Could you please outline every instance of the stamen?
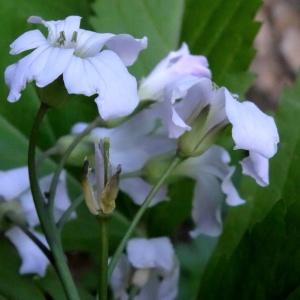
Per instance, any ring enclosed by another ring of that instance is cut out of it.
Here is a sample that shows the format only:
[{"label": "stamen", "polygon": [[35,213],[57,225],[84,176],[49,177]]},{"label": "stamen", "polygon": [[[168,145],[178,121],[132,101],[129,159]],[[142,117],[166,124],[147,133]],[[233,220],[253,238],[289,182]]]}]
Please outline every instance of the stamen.
[{"label": "stamen", "polygon": [[64,31],[61,31],[60,34],[59,38],[57,39],[57,43],[61,46],[65,44],[63,43],[67,40],[66,39]]},{"label": "stamen", "polygon": [[71,42],[77,43],[75,42],[77,42],[77,38],[78,34],[77,31],[74,31],[72,35]]}]

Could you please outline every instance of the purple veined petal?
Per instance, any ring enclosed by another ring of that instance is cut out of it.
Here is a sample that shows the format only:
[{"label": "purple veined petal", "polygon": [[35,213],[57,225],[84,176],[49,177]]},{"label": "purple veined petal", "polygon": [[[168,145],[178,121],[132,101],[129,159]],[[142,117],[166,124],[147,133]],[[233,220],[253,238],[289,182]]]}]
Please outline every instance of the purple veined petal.
[{"label": "purple veined petal", "polygon": [[242,166],[243,174],[250,176],[255,179],[256,183],[261,186],[264,187],[268,185],[269,183],[269,160],[263,156],[257,153],[253,152],[249,152],[249,156],[242,160],[241,164]]},{"label": "purple veined petal", "polygon": [[120,58],[113,52],[108,50],[105,50],[96,56],[91,58],[87,58],[95,67],[98,73],[99,85],[99,95],[95,101],[98,107],[99,112],[103,119],[106,120],[125,116],[131,113],[138,106],[137,85],[136,80],[127,70]]},{"label": "purple veined petal", "polygon": [[177,139],[178,138],[187,131],[191,130],[191,127],[184,122],[184,121],[177,112],[174,107],[170,107],[170,108],[171,109],[166,108],[166,113],[170,110],[169,115],[167,121],[168,130],[169,134],[169,138]]},{"label": "purple veined petal", "polygon": [[77,43],[75,52],[79,57],[83,58],[95,56],[97,54],[101,51],[105,44],[108,40],[115,36],[114,34],[108,33],[97,33],[92,31],[80,29],[78,32]]},{"label": "purple veined petal", "polygon": [[[41,250],[37,247],[35,243],[31,241],[23,231],[17,227],[13,227],[5,233],[6,236],[12,243],[16,248],[20,256],[22,261],[21,266],[19,270],[20,274],[29,274],[33,273],[41,276],[45,275],[49,262],[47,258]],[[33,234],[42,242],[47,245],[45,237],[41,234],[37,232],[32,231]]]},{"label": "purple veined petal", "polygon": [[[120,189],[127,194],[128,194],[135,204],[140,205],[143,203],[146,197],[149,193],[151,190],[153,186],[148,183],[141,178],[137,177],[133,177],[135,178],[127,178],[121,179],[120,184]],[[167,195],[167,188],[164,186],[160,188],[160,189],[153,198],[149,206],[150,207],[151,207],[157,204],[162,201],[167,200],[168,200]]]},{"label": "purple veined petal", "polygon": [[19,167],[21,168],[17,168],[6,171],[0,171],[0,196],[1,196],[7,201],[9,201],[17,198],[24,192],[28,189],[29,189],[29,185],[28,168],[26,167]]},{"label": "purple veined petal", "polygon": [[147,48],[148,41],[146,37],[144,37],[141,39],[136,39],[131,36],[132,35],[126,34],[120,34],[114,36],[108,40],[105,44],[107,48],[113,51],[120,57],[123,62],[125,66],[131,66],[136,60],[140,52],[146,48]]},{"label": "purple veined petal", "polygon": [[219,236],[222,231],[221,208],[222,198],[223,200],[223,194],[221,190],[221,185],[216,177],[208,174],[203,175],[198,178],[194,192],[192,213],[192,217],[195,224],[195,229],[190,232],[190,235],[194,238],[201,234],[204,234],[210,236]]},{"label": "purple veined petal", "polygon": [[49,84],[59,77],[64,72],[71,60],[73,55],[74,49],[67,49],[55,47],[51,47],[44,53],[40,56],[43,63],[40,65],[38,65],[39,61],[37,60],[34,61],[31,66],[32,74],[33,77],[36,81],[36,85],[41,88]]},{"label": "purple veined petal", "polygon": [[226,97],[226,113],[229,120],[232,125],[232,134],[235,144],[235,149],[242,149],[262,155],[267,158],[271,158],[277,151],[277,145],[279,141],[279,137],[274,119],[264,113],[253,103],[248,101],[240,102],[234,99],[232,95],[227,90],[225,91]]},{"label": "purple veined petal", "polygon": [[47,44],[47,41],[43,34],[38,30],[31,30],[26,32],[17,38],[10,46],[11,49],[9,53],[15,55],[28,50],[34,49],[38,47],[43,46]]},{"label": "purple veined petal", "polygon": [[154,299],[159,300],[163,300],[160,298],[158,298],[158,296],[160,285],[160,280],[158,272],[152,270],[150,273],[150,278],[149,276],[148,280],[145,285],[141,288],[139,293],[135,298],[135,300],[150,300]]}]

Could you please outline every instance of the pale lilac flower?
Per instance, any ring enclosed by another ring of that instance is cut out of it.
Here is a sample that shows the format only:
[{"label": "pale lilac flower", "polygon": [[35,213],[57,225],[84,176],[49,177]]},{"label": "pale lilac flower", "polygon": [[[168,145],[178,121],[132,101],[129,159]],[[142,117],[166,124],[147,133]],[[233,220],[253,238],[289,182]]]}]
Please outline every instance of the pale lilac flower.
[{"label": "pale lilac flower", "polygon": [[162,106],[162,118],[168,129],[170,138],[177,138],[181,136],[192,129],[192,125],[200,120],[201,127],[193,136],[195,143],[201,147],[203,143],[227,124],[232,124],[232,135],[235,145],[235,149],[240,149],[249,151],[249,156],[242,161],[242,165],[244,174],[252,176],[260,186],[264,186],[268,185],[269,181],[268,175],[269,159],[274,156],[277,151],[277,145],[279,141],[279,137],[274,119],[264,113],[253,103],[248,101],[240,102],[225,88],[216,88],[211,80],[204,78],[197,78],[188,76],[173,83],[166,88],[165,93],[165,100]]},{"label": "pale lilac flower", "polygon": [[[30,189],[27,167],[21,167],[5,171],[0,171],[0,180],[1,184],[0,189],[0,196],[3,201],[16,203],[18,209],[17,213],[23,216],[32,232],[36,236],[47,245],[45,238],[43,235],[35,231],[34,228],[39,225],[39,221],[32,197]],[[27,236],[16,227],[13,227],[5,233],[8,238],[13,243],[21,257],[22,261],[20,269],[20,274],[32,273],[36,273],[43,276],[49,263],[48,260],[40,250]],[[58,220],[71,203],[67,192],[66,181],[66,172],[61,172],[55,197],[54,215],[56,220]],[[39,182],[42,192],[44,193],[49,191],[51,180],[53,175],[49,175],[40,179]],[[75,213],[71,216],[75,217]]]},{"label": "pale lilac flower", "polygon": [[177,175],[183,175],[194,179],[196,182],[193,199],[192,217],[196,227],[190,234],[193,237],[203,234],[211,236],[217,236],[221,234],[222,230],[222,216],[221,218],[222,205],[225,197],[226,204],[233,206],[239,205],[244,203],[244,200],[240,197],[231,180],[231,177],[234,172],[235,168],[229,165],[230,157],[227,151],[223,148],[219,146],[213,146],[200,156],[189,158],[179,165],[173,173]]},{"label": "pale lilac flower", "polygon": [[104,119],[114,118],[124,116],[132,112],[138,104],[137,87],[136,79],[128,73],[126,66],[133,64],[137,58],[140,51],[147,47],[147,38],[136,39],[129,35],[125,34],[116,35],[109,33],[102,34],[86,30],[80,29],[80,16],[69,16],[65,20],[53,21],[45,21],[39,17],[30,17],[27,22],[44,25],[48,30],[48,35],[46,39],[40,30],[31,30],[23,34],[12,43],[10,53],[15,55],[28,50],[34,50],[15,64],[8,66],[5,72],[5,80],[10,89],[8,100],[12,102],[19,100],[22,91],[30,81],[34,81],[38,87],[42,88],[48,85],[62,75],[66,89],[71,94],[82,94],[88,96],[97,95],[96,102],[99,112]]},{"label": "pale lilac flower", "polygon": [[169,84],[181,77],[187,75],[192,75],[196,77],[204,77],[211,78],[211,72],[208,65],[208,62],[205,56],[197,55],[191,55],[187,44],[183,43],[179,50],[170,52],[165,58],[161,60],[147,77],[143,79],[140,85],[139,91],[139,95],[141,100],[147,99],[154,100],[162,100],[165,87]]},{"label": "pale lilac flower", "polygon": [[163,237],[150,239],[140,238],[135,238],[128,241],[127,248],[127,255],[122,256],[113,273],[110,283],[115,299],[122,300],[128,299],[127,289],[134,286],[140,289],[134,299],[137,300],[150,300],[154,299],[159,300],[171,300],[176,299],[178,290],[179,270],[179,264],[174,252],[173,246],[168,238]]}]

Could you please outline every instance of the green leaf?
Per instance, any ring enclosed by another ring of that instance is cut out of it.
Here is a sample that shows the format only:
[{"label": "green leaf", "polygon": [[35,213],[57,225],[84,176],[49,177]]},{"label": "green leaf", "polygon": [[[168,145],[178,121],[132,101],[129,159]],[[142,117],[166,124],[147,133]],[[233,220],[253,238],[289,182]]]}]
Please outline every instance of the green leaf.
[{"label": "green leaf", "polygon": [[95,15],[90,18],[90,22],[95,30],[101,32],[123,33],[126,32],[138,38],[148,36],[148,48],[142,52],[133,69],[134,73],[139,76],[147,74],[158,62],[162,58],[171,50],[177,48],[179,41],[179,36],[184,6],[184,0],[132,0],[128,1],[118,0],[95,0],[93,7]]},{"label": "green leaf", "polygon": [[[207,56],[213,73],[213,77],[217,84],[225,85],[237,92],[246,91],[250,84],[249,75],[247,72],[255,52],[252,46],[254,38],[259,28],[259,24],[254,21],[254,17],[261,3],[261,0],[246,1],[242,0],[229,0],[225,1],[219,0],[212,1],[208,0],[187,0],[183,24],[181,39],[188,43],[193,53],[200,53]],[[241,80],[247,84],[243,87],[234,83]]]},{"label": "green leaf", "polygon": [[[237,256],[236,252],[240,245],[247,237],[253,228],[264,221],[277,204],[281,201],[279,205],[291,206],[299,197],[299,190],[296,183],[300,181],[300,163],[299,159],[300,143],[300,130],[299,126],[295,126],[295,121],[298,117],[300,112],[300,104],[299,100],[300,88],[300,78],[294,87],[286,90],[283,94],[276,120],[281,140],[278,153],[271,161],[270,172],[270,186],[266,188],[260,188],[251,180],[244,177],[242,183],[242,194],[244,198],[248,200],[247,204],[239,207],[232,208],[226,219],[224,231],[216,251],[204,275],[205,280],[201,283],[201,291],[200,295],[207,295],[208,291],[206,287],[216,285],[218,280],[216,274],[224,274],[230,271],[232,267],[228,262],[232,256]],[[286,217],[284,222],[289,222]],[[272,244],[275,249],[277,244]],[[248,261],[250,266],[252,261]],[[242,251],[239,255],[243,255]],[[263,256],[263,253],[258,254]]]}]

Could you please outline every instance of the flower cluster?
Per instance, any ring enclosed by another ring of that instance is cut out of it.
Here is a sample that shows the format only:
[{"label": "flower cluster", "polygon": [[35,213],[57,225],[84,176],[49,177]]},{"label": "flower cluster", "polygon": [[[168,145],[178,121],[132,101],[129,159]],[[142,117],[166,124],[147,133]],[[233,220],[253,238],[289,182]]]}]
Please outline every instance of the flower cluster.
[{"label": "flower cluster", "polygon": [[[119,188],[130,196],[136,204],[141,205],[161,174],[167,162],[175,156],[180,157],[181,161],[172,172],[171,177],[185,176],[196,180],[191,216],[196,227],[189,234],[194,238],[201,234],[218,237],[222,231],[222,208],[224,201],[231,206],[245,204],[231,180],[236,168],[230,164],[230,154],[222,147],[216,144],[226,127],[230,127],[234,150],[245,150],[247,155],[241,162],[243,174],[250,176],[262,187],[269,185],[269,160],[276,154],[279,137],[274,119],[263,112],[251,101],[241,101],[225,87],[218,87],[212,80],[212,75],[207,59],[203,56],[191,54],[187,45],[183,44],[179,50],[170,52],[140,83],[138,88],[136,78],[129,74],[126,67],[133,64],[141,51],[147,46],[147,38],[136,39],[126,34],[97,33],[80,28],[80,17],[72,16],[60,21],[45,21],[39,17],[30,17],[28,22],[45,25],[49,32],[46,39],[39,30],[28,31],[11,43],[11,55],[34,49],[31,53],[6,69],[5,80],[10,89],[8,101],[17,101],[28,82],[35,81],[37,87],[43,88],[62,76],[66,90],[71,94],[96,95],[96,102],[101,117],[105,120],[129,116],[141,101],[144,108],[129,118],[123,119],[121,125],[111,128],[94,128],[84,142],[96,146],[95,157],[95,175],[87,167],[83,186],[88,206],[93,214],[111,214],[115,207],[115,200]],[[130,289],[134,294],[134,299],[176,299],[179,265],[169,238],[158,238],[148,239],[140,238],[130,240],[127,245],[127,252],[122,257],[115,270],[110,284],[116,299],[128,299]],[[28,180],[18,175],[24,168],[0,173],[4,180],[15,182],[16,185],[8,184],[1,187],[0,194],[5,201],[18,200],[29,225],[34,228],[38,222],[28,190]],[[13,227],[6,234],[16,246],[23,259],[21,273],[32,272],[44,273],[47,262],[45,257],[40,256],[43,262],[28,262],[28,248],[18,243],[24,243],[21,231]],[[63,175],[57,194],[58,198],[56,209],[58,217],[69,204]],[[152,199],[151,207],[168,198],[168,182],[164,183]],[[103,147],[98,142],[108,138],[110,142],[110,156],[105,168]],[[82,133],[89,124],[77,123],[70,129],[72,138]],[[49,177],[41,179],[41,186],[46,190],[49,185]],[[119,179],[120,171],[119,164],[122,168],[122,174]],[[104,177],[104,168],[107,173]]]}]

